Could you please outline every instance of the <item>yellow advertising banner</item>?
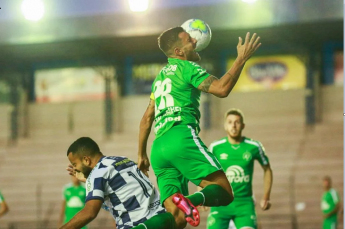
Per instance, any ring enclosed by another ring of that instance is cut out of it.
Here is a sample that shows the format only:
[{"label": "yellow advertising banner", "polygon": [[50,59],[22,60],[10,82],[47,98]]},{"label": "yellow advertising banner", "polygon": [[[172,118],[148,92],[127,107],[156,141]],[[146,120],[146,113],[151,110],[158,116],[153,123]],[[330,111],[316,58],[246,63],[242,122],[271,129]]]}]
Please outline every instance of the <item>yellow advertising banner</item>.
[{"label": "yellow advertising banner", "polygon": [[[304,64],[301,59],[296,56],[292,55],[275,55],[273,56],[257,57],[253,57],[249,60],[247,62],[238,81],[233,90],[234,91],[253,91],[282,89],[284,90],[289,89],[304,88],[306,84],[306,68]],[[231,67],[235,59],[230,59],[228,62],[228,69]]]}]

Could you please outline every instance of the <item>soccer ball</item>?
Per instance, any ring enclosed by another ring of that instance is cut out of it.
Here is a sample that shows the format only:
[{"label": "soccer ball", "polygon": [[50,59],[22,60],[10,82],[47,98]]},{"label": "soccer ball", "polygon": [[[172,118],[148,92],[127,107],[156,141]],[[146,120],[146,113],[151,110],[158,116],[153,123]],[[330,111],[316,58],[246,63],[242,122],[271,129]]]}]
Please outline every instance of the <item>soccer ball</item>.
[{"label": "soccer ball", "polygon": [[181,26],[185,31],[189,33],[191,37],[197,40],[196,49],[196,51],[200,51],[206,48],[209,44],[211,40],[211,36],[212,36],[211,30],[208,24],[202,20],[198,19],[190,19],[186,21],[181,25]]}]

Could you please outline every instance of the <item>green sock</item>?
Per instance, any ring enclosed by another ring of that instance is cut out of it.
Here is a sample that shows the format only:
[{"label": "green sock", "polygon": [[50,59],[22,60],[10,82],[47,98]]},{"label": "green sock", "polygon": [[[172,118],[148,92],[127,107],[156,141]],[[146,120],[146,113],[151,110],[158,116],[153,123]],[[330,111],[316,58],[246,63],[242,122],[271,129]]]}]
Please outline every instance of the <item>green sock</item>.
[{"label": "green sock", "polygon": [[205,201],[205,199],[203,193],[200,191],[198,191],[191,195],[185,197],[189,199],[191,203],[195,206],[203,205]]},{"label": "green sock", "polygon": [[164,229],[176,229],[176,225],[175,220],[172,214],[170,213],[163,213],[154,216],[137,226],[132,228],[133,229],[155,229],[159,228]]},{"label": "green sock", "polygon": [[231,203],[231,199],[232,199],[229,193],[220,186],[215,184],[214,184],[206,186],[204,189],[200,191],[188,196],[186,196],[191,202],[194,206],[202,205],[207,206],[225,206]]}]

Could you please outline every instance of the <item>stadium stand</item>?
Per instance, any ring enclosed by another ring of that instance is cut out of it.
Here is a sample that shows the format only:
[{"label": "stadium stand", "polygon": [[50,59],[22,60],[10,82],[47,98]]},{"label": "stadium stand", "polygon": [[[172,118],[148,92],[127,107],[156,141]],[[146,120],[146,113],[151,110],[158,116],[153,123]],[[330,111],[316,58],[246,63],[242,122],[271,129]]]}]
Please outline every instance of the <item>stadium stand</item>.
[{"label": "stadium stand", "polygon": [[[342,135],[341,100],[335,102],[334,98],[341,97],[342,87],[324,87],[322,91],[322,121],[311,130],[305,127],[305,115],[304,90],[272,91],[268,92],[234,93],[228,98],[221,100],[212,97],[211,104],[213,129],[201,131],[201,137],[207,145],[224,135],[222,127],[223,114],[228,108],[235,107],[242,109],[245,115],[246,130],[245,135],[262,142],[270,159],[274,175],[274,181],[271,198],[272,206],[271,210],[264,212],[257,210],[259,221],[262,228],[316,228],[321,222],[321,216],[319,204],[322,191],[321,182],[322,175],[332,175],[334,182],[334,187],[342,194]],[[121,99],[121,120],[123,127],[123,131],[112,135],[108,140],[102,131],[103,119],[103,102],[83,102],[73,104],[73,129],[69,129],[69,111],[71,104],[30,104],[29,110],[30,122],[29,138],[21,139],[16,146],[8,147],[1,154],[3,159],[0,164],[0,179],[1,189],[11,208],[11,213],[2,218],[1,228],[56,228],[61,198],[61,188],[68,179],[65,169],[68,162],[66,155],[66,150],[70,143],[80,136],[90,136],[100,143],[101,150],[106,154],[125,155],[136,160],[138,126],[141,116],[147,104],[147,96],[131,96]],[[262,171],[257,163],[254,174],[254,191],[256,199],[260,200],[263,191],[262,182]],[[111,218],[104,212],[89,226],[96,229],[103,219],[111,229]],[[295,204],[304,202],[306,206],[303,211],[295,211]],[[203,212],[200,228],[205,228],[207,213]],[[151,181],[156,181],[151,169],[150,174]],[[196,189],[191,185],[191,193]],[[150,141],[154,140],[152,134]]]}]

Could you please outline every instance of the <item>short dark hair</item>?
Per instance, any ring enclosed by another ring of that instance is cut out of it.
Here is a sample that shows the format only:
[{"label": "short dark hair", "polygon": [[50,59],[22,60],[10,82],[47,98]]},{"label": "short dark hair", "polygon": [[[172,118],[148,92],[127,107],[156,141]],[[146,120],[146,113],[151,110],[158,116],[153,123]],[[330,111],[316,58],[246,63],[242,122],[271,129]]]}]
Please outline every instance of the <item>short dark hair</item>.
[{"label": "short dark hair", "polygon": [[88,137],[82,137],[78,139],[71,144],[67,151],[67,155],[68,157],[69,153],[76,154],[80,154],[80,156],[94,156],[101,153],[99,147],[95,141]]},{"label": "short dark hair", "polygon": [[329,182],[331,182],[331,177],[327,175],[323,177],[323,180],[325,180]]},{"label": "short dark hair", "polygon": [[179,41],[179,37],[178,37],[180,33],[186,31],[181,27],[173,27],[175,28],[171,28],[163,32],[158,38],[158,45],[159,47],[165,54],[167,56],[171,55],[172,48],[173,48],[175,43],[178,41]]},{"label": "short dark hair", "polygon": [[231,109],[230,109],[225,113],[224,117],[225,121],[226,119],[229,115],[235,115],[240,116],[242,123],[244,123],[244,116],[241,110],[233,108]]}]

